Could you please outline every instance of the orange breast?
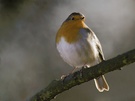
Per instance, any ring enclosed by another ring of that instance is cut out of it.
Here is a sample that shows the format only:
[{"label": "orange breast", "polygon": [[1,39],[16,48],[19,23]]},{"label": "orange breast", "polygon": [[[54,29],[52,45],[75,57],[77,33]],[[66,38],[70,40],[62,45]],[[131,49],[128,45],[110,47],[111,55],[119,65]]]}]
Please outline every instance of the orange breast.
[{"label": "orange breast", "polygon": [[81,34],[80,36],[79,32],[81,28],[85,28],[88,26],[82,21],[67,21],[69,22],[64,22],[61,27],[58,31],[57,35],[56,36],[56,43],[60,43],[59,42],[62,36],[63,37],[64,37],[65,40],[69,43],[73,43],[78,41],[81,37]]}]

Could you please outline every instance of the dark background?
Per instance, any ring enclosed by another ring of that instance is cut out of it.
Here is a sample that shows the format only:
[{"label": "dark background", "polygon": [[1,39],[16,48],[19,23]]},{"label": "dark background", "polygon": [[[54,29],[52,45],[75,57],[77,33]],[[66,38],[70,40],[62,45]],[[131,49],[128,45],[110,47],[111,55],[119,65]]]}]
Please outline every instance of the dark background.
[{"label": "dark background", "polygon": [[[83,13],[86,17],[86,24],[95,32],[99,39],[102,45],[104,53],[106,59],[109,59],[130,50],[135,48],[135,0],[47,0],[0,0],[0,101],[24,101],[28,100],[31,96],[47,86],[53,79],[59,79],[61,75],[66,74],[73,69],[65,63],[60,57],[56,49],[55,44],[55,36],[58,29],[62,23],[68,16],[70,14],[75,11]],[[99,93],[96,88],[93,81],[77,86],[57,96],[58,97],[52,101],[135,101],[135,64],[131,64],[133,65],[128,65],[128,68],[125,68],[121,71],[116,71],[106,74],[106,78],[110,86],[110,92]]]}]

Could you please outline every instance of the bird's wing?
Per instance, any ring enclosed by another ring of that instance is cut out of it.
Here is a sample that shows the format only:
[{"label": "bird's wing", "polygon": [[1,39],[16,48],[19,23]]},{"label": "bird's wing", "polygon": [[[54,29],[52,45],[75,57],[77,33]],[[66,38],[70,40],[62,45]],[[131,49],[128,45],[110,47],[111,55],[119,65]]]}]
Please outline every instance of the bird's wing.
[{"label": "bird's wing", "polygon": [[93,33],[93,38],[94,36],[95,40],[99,54],[99,56],[102,61],[105,60],[102,48],[101,44],[96,35]]},{"label": "bird's wing", "polygon": [[96,44],[97,49],[99,53],[99,57],[101,61],[105,60],[104,55],[102,50],[102,46],[101,46],[100,42],[95,34],[91,29],[87,28],[82,28],[81,30],[80,28],[80,33],[83,37],[84,38],[88,38],[89,34],[90,35],[92,40],[93,38]]}]

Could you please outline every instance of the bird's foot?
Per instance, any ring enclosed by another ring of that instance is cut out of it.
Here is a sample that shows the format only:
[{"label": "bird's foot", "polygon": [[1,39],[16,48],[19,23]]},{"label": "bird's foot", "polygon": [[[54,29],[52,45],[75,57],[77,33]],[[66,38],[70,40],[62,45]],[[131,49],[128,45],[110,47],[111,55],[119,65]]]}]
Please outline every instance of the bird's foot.
[{"label": "bird's foot", "polygon": [[83,77],[83,72],[85,68],[90,68],[87,66],[83,66],[80,71],[80,76]]},{"label": "bird's foot", "polygon": [[62,74],[61,79],[65,79],[67,76],[68,75],[63,75]]},{"label": "bird's foot", "polygon": [[83,66],[80,70],[80,76],[83,77],[83,72],[84,68],[87,68]]},{"label": "bird's foot", "polygon": [[124,68],[120,68],[117,70],[122,70]]}]

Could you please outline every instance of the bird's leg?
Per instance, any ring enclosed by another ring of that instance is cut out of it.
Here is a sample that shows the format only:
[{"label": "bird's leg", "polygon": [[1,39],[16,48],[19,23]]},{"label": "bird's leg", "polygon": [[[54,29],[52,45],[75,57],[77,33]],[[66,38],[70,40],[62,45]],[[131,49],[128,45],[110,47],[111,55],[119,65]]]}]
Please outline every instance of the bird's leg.
[{"label": "bird's leg", "polygon": [[85,67],[84,65],[80,70],[80,76],[83,77],[83,71]]},{"label": "bird's leg", "polygon": [[76,67],[74,67],[71,72],[66,75],[63,75],[62,74],[61,79],[65,79],[68,75],[73,74],[76,69]]},{"label": "bird's leg", "polygon": [[80,76],[83,77],[83,70],[86,68],[88,68],[87,65],[85,65],[81,68],[80,72]]},{"label": "bird's leg", "polygon": [[69,74],[73,74],[75,72],[76,68],[75,66]]}]

